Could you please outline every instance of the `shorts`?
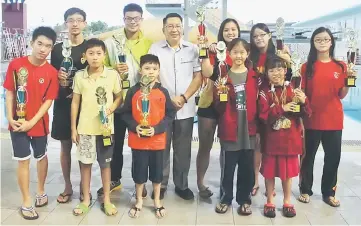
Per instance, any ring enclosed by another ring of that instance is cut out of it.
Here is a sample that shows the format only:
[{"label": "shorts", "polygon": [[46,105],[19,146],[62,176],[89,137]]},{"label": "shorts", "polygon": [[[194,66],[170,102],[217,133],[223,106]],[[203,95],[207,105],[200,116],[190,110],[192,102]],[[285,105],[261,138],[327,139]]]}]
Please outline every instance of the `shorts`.
[{"label": "shorts", "polygon": [[60,140],[70,140],[71,138],[71,103],[72,99],[70,98],[66,98],[68,99],[58,99],[54,101],[53,118],[51,136],[53,139]]},{"label": "shorts", "polygon": [[299,173],[299,167],[300,169],[299,161],[299,157],[298,155],[286,156],[277,156],[264,154],[263,156],[262,154],[262,163],[260,171],[262,175],[263,175],[265,179],[272,179],[276,177],[278,177],[282,180],[288,179],[290,178],[297,177]]},{"label": "shorts", "polygon": [[218,117],[218,114],[213,105],[212,103],[209,107],[205,108],[198,108],[197,115],[200,117],[215,119],[219,118]]},{"label": "shorts", "polygon": [[164,150],[138,150],[132,149],[132,159],[133,157],[132,166],[132,176],[134,183],[139,184],[143,184],[147,182],[148,178],[148,168],[149,170],[149,180],[155,183],[161,183],[163,179],[163,154]]},{"label": "shorts", "polygon": [[27,133],[23,132],[14,132],[10,131],[10,133],[13,149],[13,159],[16,160],[25,160],[30,159],[31,155],[30,145],[34,153],[33,154],[34,158],[38,160],[39,161],[45,157],[47,152],[47,147],[48,141],[47,136],[33,137],[28,136]]},{"label": "shorts", "polygon": [[114,138],[113,134],[112,137],[113,143],[109,146],[104,146],[103,143],[103,136],[101,135],[79,135],[79,143],[77,147],[76,156],[77,156],[77,160],[84,164],[92,164],[97,160],[99,165],[101,169],[106,168],[110,168],[110,163],[112,159],[114,146]]}]

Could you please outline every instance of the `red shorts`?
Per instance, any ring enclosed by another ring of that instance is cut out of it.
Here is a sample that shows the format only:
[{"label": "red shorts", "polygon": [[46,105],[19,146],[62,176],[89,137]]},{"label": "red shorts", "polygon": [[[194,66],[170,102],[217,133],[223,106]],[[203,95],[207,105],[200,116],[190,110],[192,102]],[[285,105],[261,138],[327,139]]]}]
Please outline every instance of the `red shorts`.
[{"label": "red shorts", "polygon": [[298,155],[290,156],[276,156],[264,154],[262,156],[262,163],[260,171],[262,175],[263,175],[265,179],[272,179],[276,177],[278,177],[282,180],[298,176],[299,172],[299,157]]}]

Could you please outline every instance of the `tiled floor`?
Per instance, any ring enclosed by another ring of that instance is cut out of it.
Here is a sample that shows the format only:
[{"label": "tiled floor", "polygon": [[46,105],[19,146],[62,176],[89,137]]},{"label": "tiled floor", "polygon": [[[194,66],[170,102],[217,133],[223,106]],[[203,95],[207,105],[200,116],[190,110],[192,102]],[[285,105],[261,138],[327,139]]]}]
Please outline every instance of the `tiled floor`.
[{"label": "tiled floor", "polygon": [[[46,183],[46,190],[49,196],[49,205],[38,209],[41,218],[35,221],[26,221],[22,219],[17,210],[22,201],[16,178],[16,162],[11,159],[11,143],[7,136],[2,134],[1,139],[1,224],[70,225],[86,224],[99,225],[113,224],[130,225],[218,225],[222,224],[233,225],[269,225],[273,224],[280,225],[328,225],[361,224],[361,215],[358,206],[361,202],[361,148],[344,147],[339,173],[339,179],[337,195],[341,202],[341,208],[332,208],[323,203],[320,194],[320,184],[322,168],[323,152],[318,153],[315,165],[315,183],[314,188],[315,194],[309,204],[302,204],[296,201],[298,178],[293,181],[293,202],[296,206],[297,216],[291,220],[282,216],[280,209],[282,205],[282,191],[279,180],[277,182],[276,195],[277,217],[271,220],[262,216],[262,208],[265,202],[265,197],[261,194],[265,191],[262,185],[258,195],[253,198],[253,214],[247,217],[239,216],[237,212],[237,204],[233,201],[233,209],[222,215],[214,213],[214,208],[218,200],[219,180],[220,173],[218,161],[219,150],[218,145],[211,153],[211,163],[206,178],[207,185],[216,193],[210,200],[204,200],[197,197],[194,201],[185,201],[176,196],[174,192],[174,187],[171,182],[163,204],[167,208],[168,214],[165,218],[158,220],[152,211],[152,200],[148,197],[138,219],[133,219],[128,216],[128,210],[135,201],[134,196],[134,185],[131,178],[130,165],[131,158],[129,148],[125,149],[125,164],[123,181],[123,190],[112,193],[112,200],[120,212],[116,216],[108,217],[101,212],[99,201],[94,201],[90,212],[85,217],[76,217],[72,215],[72,209],[78,202],[80,177],[76,161],[72,161],[72,179],[75,193],[70,203],[61,205],[56,202],[57,195],[63,190],[63,182],[59,159],[60,144],[55,141],[51,141],[48,148],[49,158],[49,171]],[[192,153],[192,163],[189,175],[189,186],[196,193],[196,182],[195,159],[197,148],[195,143]],[[101,181],[98,166],[94,165],[93,170],[92,191],[93,197],[96,197],[96,190],[100,187]],[[31,191],[33,195],[36,190],[36,163],[32,160],[31,167]],[[151,183],[147,183],[148,191]]]}]

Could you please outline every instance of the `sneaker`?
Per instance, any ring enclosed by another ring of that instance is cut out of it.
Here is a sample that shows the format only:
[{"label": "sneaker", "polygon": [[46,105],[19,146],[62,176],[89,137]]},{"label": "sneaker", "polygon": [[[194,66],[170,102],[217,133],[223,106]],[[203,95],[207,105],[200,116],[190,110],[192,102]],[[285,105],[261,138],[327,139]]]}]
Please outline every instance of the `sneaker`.
[{"label": "sneaker", "polygon": [[184,190],[182,190],[176,187],[175,189],[175,193],[180,197],[185,200],[190,200],[194,199],[194,195],[192,191],[188,188]]},{"label": "sneaker", "polygon": [[[122,184],[121,184],[120,180],[118,181],[111,181],[110,188],[110,193],[116,190],[120,190],[122,188]],[[104,194],[103,187],[101,188],[97,191],[98,196],[102,196]]]},{"label": "sneaker", "polygon": [[[165,191],[166,193],[167,188],[161,188],[160,191],[160,199],[161,201],[164,197]],[[153,190],[151,197],[154,201],[154,192]]]}]

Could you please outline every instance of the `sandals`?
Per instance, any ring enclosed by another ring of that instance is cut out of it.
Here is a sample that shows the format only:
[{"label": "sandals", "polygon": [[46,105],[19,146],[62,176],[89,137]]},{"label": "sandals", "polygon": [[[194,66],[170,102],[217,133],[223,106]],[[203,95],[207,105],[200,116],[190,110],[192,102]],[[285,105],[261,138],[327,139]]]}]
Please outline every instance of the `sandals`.
[{"label": "sandals", "polygon": [[298,198],[298,202],[299,201],[303,203],[309,203],[310,201],[310,196],[307,194],[300,194]]},{"label": "sandals", "polygon": [[238,212],[240,215],[247,216],[252,214],[252,210],[250,205],[247,203],[246,203],[242,205],[238,208]]},{"label": "sandals", "polygon": [[[88,213],[90,209],[91,204],[90,203],[87,207],[84,203],[81,203],[77,205],[73,210],[73,215],[76,216],[81,216]],[[83,211],[79,213],[77,212],[75,212],[75,210],[79,210]]]},{"label": "sandals", "polygon": [[[84,201],[84,197],[83,192],[80,192],[80,194],[79,198],[80,202],[83,202]],[[92,201],[92,195],[93,194],[89,193],[90,197],[90,201]]]},{"label": "sandals", "polygon": [[[104,204],[103,202],[101,205],[101,210],[108,216],[113,216],[117,214],[118,212],[118,211],[114,204],[110,203]],[[113,212],[114,211],[116,212]]]},{"label": "sandals", "polygon": [[[68,193],[70,194],[64,193],[60,193],[57,199],[57,202],[61,204],[64,204],[70,202],[68,201],[72,201],[71,200],[73,193]],[[59,200],[60,196],[62,199],[62,201]]]},{"label": "sandals", "polygon": [[[36,195],[35,207],[43,207],[47,205],[48,203],[48,198],[47,194],[44,194],[40,195]],[[43,203],[44,199],[46,199],[45,203],[44,201]]]},{"label": "sandals", "polygon": [[[141,208],[139,208],[134,205],[129,211],[128,213],[129,217],[134,218],[138,218],[139,216],[139,214],[141,210]],[[132,211],[134,211],[133,213],[132,215]]]},{"label": "sandals", "polygon": [[159,219],[163,218],[166,214],[166,212],[164,206],[160,206],[162,207],[156,207],[155,210],[155,214],[158,219]]},{"label": "sandals", "polygon": [[289,204],[285,204],[283,205],[283,209],[282,211],[284,216],[290,218],[295,217],[296,215],[296,211],[293,205]]},{"label": "sandals", "polygon": [[218,203],[216,206],[215,211],[216,213],[223,214],[227,212],[229,207],[229,206],[228,204]]},{"label": "sandals", "polygon": [[328,196],[330,197],[323,197],[323,200],[324,202],[332,207],[339,207],[340,205],[340,201],[338,200],[336,200],[336,198],[332,196]]},{"label": "sandals", "polygon": [[199,195],[200,197],[205,199],[210,198],[213,194],[213,193],[209,188],[209,187],[204,188],[206,189],[200,190],[199,191]]},{"label": "sandals", "polygon": [[274,204],[268,203],[264,205],[264,215],[269,218],[275,218],[276,214],[276,209]]},{"label": "sandals", "polygon": [[259,190],[259,186],[255,187],[252,189],[251,195],[253,196],[256,196]]},{"label": "sandals", "polygon": [[[35,210],[33,206],[29,207],[24,207],[22,206],[19,210],[20,213],[23,218],[27,220],[35,220],[39,218],[39,216],[37,212]],[[33,215],[31,216],[25,215],[25,212],[31,213]]]}]

